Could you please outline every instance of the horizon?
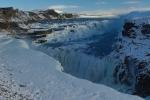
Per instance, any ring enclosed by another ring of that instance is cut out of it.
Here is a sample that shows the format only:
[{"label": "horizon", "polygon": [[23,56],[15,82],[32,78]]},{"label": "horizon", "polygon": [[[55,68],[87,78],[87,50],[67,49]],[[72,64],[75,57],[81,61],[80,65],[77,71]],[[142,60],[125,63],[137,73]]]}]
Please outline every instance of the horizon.
[{"label": "horizon", "polygon": [[[75,13],[80,14],[97,15],[114,16],[120,14],[128,13],[134,11],[146,11],[150,10],[150,1],[146,0],[115,0],[117,1],[109,0],[92,0],[94,1],[89,0],[83,1],[85,0],[78,0],[74,1],[66,0],[44,0],[46,1],[39,0],[38,2],[35,0],[6,0],[0,0],[0,7],[11,7],[22,10],[26,11],[37,10],[51,9],[55,9],[57,11],[62,12]],[[33,4],[34,3],[36,4]]]}]

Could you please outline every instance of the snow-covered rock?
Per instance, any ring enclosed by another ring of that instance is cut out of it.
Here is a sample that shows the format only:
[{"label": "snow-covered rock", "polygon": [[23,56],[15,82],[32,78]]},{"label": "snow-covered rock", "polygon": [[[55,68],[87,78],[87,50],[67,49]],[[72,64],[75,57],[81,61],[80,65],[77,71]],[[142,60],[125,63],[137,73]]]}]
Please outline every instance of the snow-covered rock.
[{"label": "snow-covered rock", "polygon": [[4,21],[13,22],[33,22],[43,20],[57,19],[70,18],[74,18],[78,16],[75,15],[66,13],[64,14],[60,14],[55,11],[56,10],[50,9],[45,10],[33,11],[24,11],[17,9],[12,8],[14,7],[7,7],[5,8],[0,8],[0,22],[6,22]]},{"label": "snow-covered rock", "polygon": [[0,8],[0,19],[5,22],[6,20],[12,22],[26,22],[35,21],[42,20],[51,19],[55,18],[56,19],[60,17],[60,15],[54,11],[55,10],[50,9],[43,11],[45,10],[41,11],[43,10],[37,12],[31,11],[22,11],[17,9],[11,8],[13,7],[9,7],[7,8]]},{"label": "snow-covered rock", "polygon": [[[0,74],[2,74],[0,78],[2,80],[6,78],[10,83],[9,78],[12,80],[16,87],[20,88],[17,93],[15,92],[15,96],[18,93],[22,93],[23,97],[25,96],[24,100],[30,99],[39,100],[128,100],[141,100],[143,99],[136,96],[133,96],[117,92],[117,91],[103,85],[97,84],[92,83],[88,81],[76,78],[62,72],[61,73],[62,67],[59,62],[55,60],[49,56],[43,53],[38,51],[32,50],[30,48],[25,41],[21,40],[18,40],[5,37],[4,39],[3,35],[0,39],[0,65]],[[11,91],[10,92],[4,91],[0,91],[2,94],[6,93],[5,95],[1,95],[2,100],[9,99],[14,96],[12,95],[7,98],[8,93],[9,95],[14,91],[18,90],[11,85],[13,84],[7,85],[8,89],[13,90]],[[15,98],[15,97],[11,99],[13,100],[19,100],[19,98]],[[9,73],[8,77],[2,77],[6,74]],[[6,82],[2,83],[1,83],[0,87],[2,87],[5,83]]]},{"label": "snow-covered rock", "polygon": [[141,17],[143,18],[138,18],[129,20],[126,22],[125,23],[123,27],[123,31],[119,34],[119,38],[117,43],[117,48],[115,52],[113,53],[115,57],[119,58],[121,61],[121,62],[116,68],[114,71],[114,76],[116,80],[116,82],[120,82],[121,84],[125,84],[131,87],[131,89],[132,93],[144,96],[150,95],[150,72],[150,22],[148,17]]}]

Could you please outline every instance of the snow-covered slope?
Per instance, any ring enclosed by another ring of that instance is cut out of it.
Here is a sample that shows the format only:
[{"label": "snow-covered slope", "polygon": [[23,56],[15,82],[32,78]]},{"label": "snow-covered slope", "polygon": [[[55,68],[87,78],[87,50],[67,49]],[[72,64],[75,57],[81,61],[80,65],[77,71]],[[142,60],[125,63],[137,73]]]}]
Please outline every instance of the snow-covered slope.
[{"label": "snow-covered slope", "polygon": [[[0,41],[0,50],[1,48],[0,55],[0,63],[1,63],[0,67],[1,71],[0,74],[5,75],[5,73],[8,77],[0,77],[3,82],[4,78],[7,78],[9,83],[9,78],[13,80],[13,84],[8,85],[0,81],[0,87],[1,89],[3,85],[7,85],[7,89],[11,91],[10,92],[4,91],[0,91],[0,92],[5,95],[1,95],[1,99],[6,100],[12,98],[12,100],[18,100],[20,99],[16,97],[17,93],[22,93],[21,98],[23,100],[23,96],[24,98],[25,96],[24,100],[30,99],[37,100],[128,100],[142,100],[142,99],[138,97],[120,93],[110,88],[105,86],[92,83],[88,81],[75,78],[62,72],[61,71],[61,67],[62,68],[59,62],[48,56],[38,51],[32,50],[31,50],[27,44],[27,43],[22,40],[19,40],[1,37]],[[11,92],[16,91],[18,90],[17,89],[12,87],[19,87],[18,92],[13,92],[16,93],[7,98],[7,95],[13,93]]]}]

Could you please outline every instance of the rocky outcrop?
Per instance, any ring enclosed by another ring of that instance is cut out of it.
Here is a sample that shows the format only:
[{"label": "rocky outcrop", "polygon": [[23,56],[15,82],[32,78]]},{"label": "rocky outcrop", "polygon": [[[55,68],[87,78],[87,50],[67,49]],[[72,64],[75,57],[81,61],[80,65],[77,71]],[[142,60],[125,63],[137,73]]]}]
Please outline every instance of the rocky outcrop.
[{"label": "rocky outcrop", "polygon": [[137,81],[135,89],[135,93],[141,96],[146,96],[150,95],[150,68],[149,70],[150,66],[150,63],[148,62],[144,62],[145,63],[141,65],[141,63],[144,63],[142,62],[140,63],[139,64],[140,68],[142,65],[142,69],[139,69],[139,74],[137,76]]},{"label": "rocky outcrop", "polygon": [[17,32],[23,32],[28,30],[23,28],[22,28],[17,24],[19,23],[13,22],[6,23],[0,22],[0,30],[6,30],[10,32],[14,31]]},{"label": "rocky outcrop", "polygon": [[[45,20],[58,19],[71,18],[75,18],[76,16],[72,14],[66,14],[68,13],[62,14],[58,14],[60,13],[55,12],[55,10],[51,9],[46,10],[34,11],[22,11],[17,9],[11,8],[13,7],[10,7],[6,8],[0,8],[0,31],[6,31],[10,33],[15,33],[12,35],[17,34],[24,33],[28,34],[26,33],[31,33],[31,32],[27,32],[32,28],[30,28],[30,24],[41,21]],[[52,32],[49,32],[49,29],[44,30],[40,31],[40,35],[41,33],[43,38],[44,35],[44,38],[46,34],[50,34]],[[32,31],[32,34],[32,35],[38,32],[36,31]],[[39,36],[39,35],[37,36],[33,36],[33,38],[38,37],[41,37],[41,35]],[[52,30],[51,28],[50,30]],[[49,33],[47,33],[48,31]]]},{"label": "rocky outcrop", "polygon": [[0,17],[1,21],[6,22],[6,21],[9,22],[32,22],[41,20],[48,19],[59,18],[60,15],[53,10],[48,10],[44,11],[34,12],[31,11],[27,12],[12,8],[13,7],[8,7],[10,8],[0,8]]},{"label": "rocky outcrop", "polygon": [[150,55],[149,57],[150,51],[150,36],[149,38],[150,31],[150,27],[149,18],[144,18],[146,19],[141,18],[143,19],[138,19],[129,21],[124,23],[122,34],[119,38],[117,43],[117,49],[118,50],[114,51],[114,55],[118,57],[121,61],[121,63],[120,63],[115,67],[113,76],[116,83],[119,83],[127,86],[130,87],[131,90],[129,91],[133,94],[134,94],[142,96],[146,96],[150,95]]},{"label": "rocky outcrop", "polygon": [[11,22],[36,22],[40,20],[44,20],[55,19],[72,18],[78,17],[72,14],[64,13],[66,14],[60,14],[56,12],[54,11],[56,10],[51,9],[36,11],[22,11],[17,9],[11,8],[13,7],[10,7],[6,8],[0,8],[0,21],[3,22],[1,21],[6,22],[6,21]]},{"label": "rocky outcrop", "polygon": [[142,27],[141,32],[143,35],[150,37],[150,24],[144,24]]},{"label": "rocky outcrop", "polygon": [[134,28],[136,28],[138,27],[134,25],[136,24],[131,22],[126,22],[123,27],[125,29],[122,31],[122,35],[125,36],[132,38],[135,38],[135,33]]}]

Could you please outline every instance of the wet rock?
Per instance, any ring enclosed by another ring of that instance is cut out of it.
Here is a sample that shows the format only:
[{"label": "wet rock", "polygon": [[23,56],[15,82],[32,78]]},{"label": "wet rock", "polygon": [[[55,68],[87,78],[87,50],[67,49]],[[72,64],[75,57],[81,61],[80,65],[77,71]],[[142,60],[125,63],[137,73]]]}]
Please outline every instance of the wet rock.
[{"label": "wet rock", "polygon": [[135,67],[136,63],[136,59],[132,59],[130,56],[126,56],[124,59],[124,61],[116,66],[114,70],[113,76],[114,76],[116,82],[119,83],[131,86],[132,84],[135,80],[136,70],[136,65]]},{"label": "wet rock", "polygon": [[42,30],[30,32],[27,32],[16,34],[18,38],[29,38],[33,40],[41,39],[46,38],[48,34],[51,34],[53,30],[51,29],[47,29],[49,30]]},{"label": "wet rock", "polygon": [[39,40],[38,40],[34,43],[42,44],[47,42],[47,40],[42,39],[44,40],[41,39]]},{"label": "wet rock", "polygon": [[150,95],[150,70],[146,68],[142,70],[137,77],[137,81],[135,89],[135,94],[139,95],[144,97]]},{"label": "wet rock", "polygon": [[125,36],[129,37],[130,38],[135,38],[136,36],[134,29],[135,28],[136,28],[138,27],[134,25],[136,24],[131,22],[126,22],[123,27],[122,35]]},{"label": "wet rock", "polygon": [[124,84],[130,87],[131,87],[132,93],[133,94],[135,94],[141,96],[146,96],[150,95],[150,72],[149,67],[150,69],[150,63],[145,61],[140,61],[131,57],[127,56],[128,57],[125,57],[124,61],[116,66],[114,70],[114,73],[113,74],[115,82],[118,83]]},{"label": "wet rock", "polygon": [[148,37],[149,36],[150,38],[150,24],[146,24],[142,26],[141,33],[146,36]]},{"label": "wet rock", "polygon": [[144,69],[147,65],[148,67],[148,63],[143,61],[144,62],[140,62],[138,65],[138,69]]},{"label": "wet rock", "polygon": [[73,30],[70,30],[71,33],[75,33],[75,30],[71,29]]}]

